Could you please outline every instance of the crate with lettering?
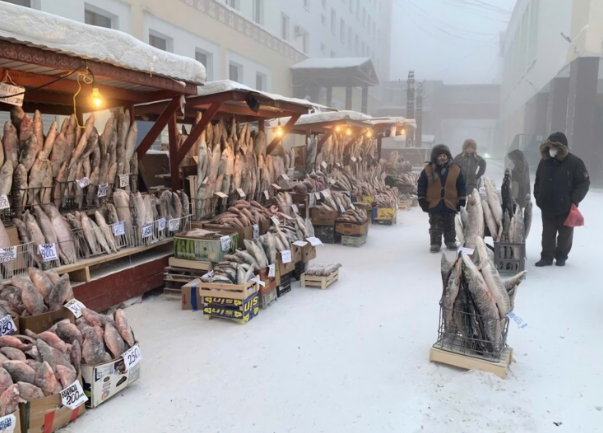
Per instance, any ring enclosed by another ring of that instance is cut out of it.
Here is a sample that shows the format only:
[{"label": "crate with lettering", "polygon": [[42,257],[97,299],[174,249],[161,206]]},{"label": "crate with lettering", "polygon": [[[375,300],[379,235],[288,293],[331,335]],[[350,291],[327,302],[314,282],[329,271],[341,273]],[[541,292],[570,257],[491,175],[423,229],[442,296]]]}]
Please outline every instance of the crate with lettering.
[{"label": "crate with lettering", "polygon": [[279,298],[288,293],[291,291],[291,284],[292,280],[291,279],[292,275],[290,272],[289,274],[283,275],[280,276],[280,281],[278,285],[277,286],[277,295]]},{"label": "crate with lettering", "polygon": [[187,260],[195,260],[217,262],[224,261],[224,256],[235,252],[238,244],[238,233],[223,233],[218,230],[207,233],[203,232],[203,235],[197,235],[198,231],[192,230],[190,231],[181,233],[174,237],[174,257]]},{"label": "crate with lettering", "polygon": [[0,418],[0,433],[21,433],[21,426],[20,413],[18,409],[14,412],[1,417]]},{"label": "crate with lettering", "polygon": [[199,291],[203,304],[203,312],[207,319],[214,317],[230,319],[242,324],[246,323],[258,314],[259,308],[258,301],[259,284],[255,281],[250,281],[243,285],[226,284],[218,283],[211,283],[199,281]]}]

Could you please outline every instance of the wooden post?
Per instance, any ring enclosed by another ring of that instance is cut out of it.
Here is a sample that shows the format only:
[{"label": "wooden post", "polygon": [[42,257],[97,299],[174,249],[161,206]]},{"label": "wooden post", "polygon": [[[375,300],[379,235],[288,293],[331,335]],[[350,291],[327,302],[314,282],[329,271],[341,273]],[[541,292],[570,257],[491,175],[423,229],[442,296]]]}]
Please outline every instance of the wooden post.
[{"label": "wooden post", "polygon": [[138,159],[141,160],[151,146],[168,123],[180,106],[181,94],[173,98],[165,108],[160,116],[151,128],[136,150],[138,155]]},{"label": "wooden post", "polygon": [[331,107],[332,103],[332,87],[330,86],[329,85],[326,89],[326,105],[329,107]]},{"label": "wooden post", "polygon": [[351,110],[352,108],[352,88],[351,86],[347,86],[346,88],[346,92],[345,109],[347,110]]},{"label": "wooden post", "polygon": [[297,113],[292,115],[287,123],[283,128],[283,135],[280,137],[274,137],[272,141],[266,150],[266,155],[268,155],[272,152],[279,142],[281,142],[285,135],[290,131],[297,121],[302,114]]},{"label": "wooden post", "polygon": [[377,139],[377,148],[378,160],[382,159],[381,158],[382,148],[382,138],[380,135]]},{"label": "wooden post", "polygon": [[178,152],[178,148],[177,123],[175,114],[174,112],[168,122],[169,148],[170,172],[170,184],[173,191],[177,191],[180,185],[179,162],[177,159]]},{"label": "wooden post", "polygon": [[177,151],[176,158],[177,165],[179,165],[193,145],[201,135],[202,133],[215,116],[215,115],[219,110],[221,106],[221,102],[214,102],[206,111],[203,115],[200,122],[195,125],[191,130],[186,141],[182,145]]},{"label": "wooden post", "polygon": [[368,114],[368,85],[367,87],[366,85],[362,87],[362,91],[361,108],[361,112],[365,114]]}]

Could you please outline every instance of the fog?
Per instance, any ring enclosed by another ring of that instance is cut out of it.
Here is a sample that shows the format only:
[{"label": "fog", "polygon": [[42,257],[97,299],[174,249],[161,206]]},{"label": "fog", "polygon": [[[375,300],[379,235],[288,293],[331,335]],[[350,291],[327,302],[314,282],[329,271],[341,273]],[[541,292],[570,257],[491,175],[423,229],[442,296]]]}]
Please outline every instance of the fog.
[{"label": "fog", "polygon": [[499,83],[499,59],[500,39],[510,19],[516,0],[489,0],[485,2],[477,0],[394,0],[393,13],[391,80],[405,79],[409,70],[414,70],[420,80],[441,80],[449,84]]}]

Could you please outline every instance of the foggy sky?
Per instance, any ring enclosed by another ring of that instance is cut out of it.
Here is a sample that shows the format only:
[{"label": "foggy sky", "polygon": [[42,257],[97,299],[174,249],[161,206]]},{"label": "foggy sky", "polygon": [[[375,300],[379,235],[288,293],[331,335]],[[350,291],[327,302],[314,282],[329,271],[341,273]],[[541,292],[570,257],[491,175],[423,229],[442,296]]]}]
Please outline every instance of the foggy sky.
[{"label": "foggy sky", "polygon": [[470,6],[469,4],[486,4],[506,10],[512,11],[517,0],[394,0],[392,47],[391,80],[406,79],[409,70],[414,70],[418,80],[439,79],[451,84],[482,83],[491,83],[497,81],[498,70],[499,34],[505,30],[511,15],[492,11],[486,6]]}]

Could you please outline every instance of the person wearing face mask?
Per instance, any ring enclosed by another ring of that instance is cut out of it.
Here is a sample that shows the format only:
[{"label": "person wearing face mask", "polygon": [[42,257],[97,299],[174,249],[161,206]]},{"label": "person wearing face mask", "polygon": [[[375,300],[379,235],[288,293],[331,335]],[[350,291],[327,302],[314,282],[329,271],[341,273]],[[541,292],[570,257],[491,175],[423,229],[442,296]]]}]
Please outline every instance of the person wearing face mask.
[{"label": "person wearing face mask", "polygon": [[572,247],[573,233],[573,228],[565,226],[564,223],[571,209],[572,204],[578,206],[587,194],[590,184],[589,175],[582,160],[569,151],[567,138],[564,133],[558,132],[550,135],[546,141],[539,146],[542,158],[537,169],[534,187],[534,196],[537,206],[541,209],[543,226],[541,259],[535,265],[539,267],[551,266],[555,260],[557,266],[564,266]]},{"label": "person wearing face mask", "polygon": [[466,192],[465,181],[459,166],[453,162],[451,154],[447,146],[440,144],[432,149],[430,161],[421,173],[418,183],[418,200],[423,211],[429,213],[430,232],[430,251],[435,253],[440,251],[443,237],[446,247],[451,250],[456,250],[456,235],[454,218],[460,207],[466,205]]},{"label": "person wearing face mask", "polygon": [[461,167],[462,173],[465,180],[468,193],[470,193],[477,187],[479,180],[484,174],[486,170],[486,162],[482,157],[477,154],[477,143],[472,139],[467,139],[463,144],[461,153],[455,157],[454,162]]}]

